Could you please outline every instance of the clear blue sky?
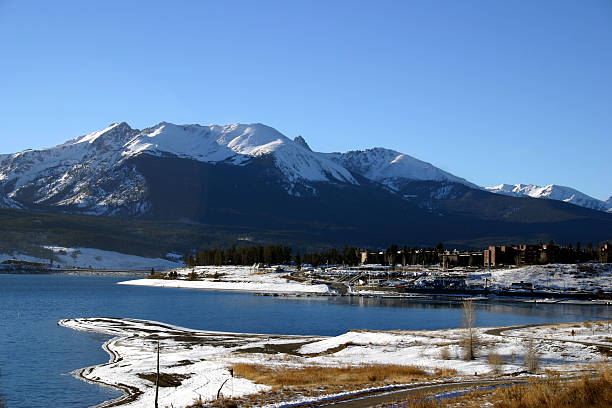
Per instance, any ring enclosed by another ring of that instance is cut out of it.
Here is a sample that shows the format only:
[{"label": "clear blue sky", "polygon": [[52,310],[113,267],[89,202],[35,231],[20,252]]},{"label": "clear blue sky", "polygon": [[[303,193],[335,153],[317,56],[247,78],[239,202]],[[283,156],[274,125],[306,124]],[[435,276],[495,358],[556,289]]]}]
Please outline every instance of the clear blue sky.
[{"label": "clear blue sky", "polygon": [[379,146],[397,149],[482,185],[524,183],[569,185],[601,199],[612,195],[612,0],[440,1],[214,1],[0,1],[0,154],[51,146],[122,120],[139,129],[162,121],[209,124],[263,122],[291,137],[302,134],[316,151],[342,151]]}]

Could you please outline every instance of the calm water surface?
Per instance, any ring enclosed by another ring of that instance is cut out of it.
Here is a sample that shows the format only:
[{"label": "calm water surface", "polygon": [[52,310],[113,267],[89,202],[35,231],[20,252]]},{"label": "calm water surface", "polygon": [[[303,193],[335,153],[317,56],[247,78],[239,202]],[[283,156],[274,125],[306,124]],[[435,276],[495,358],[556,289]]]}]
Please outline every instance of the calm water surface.
[{"label": "calm water surface", "polygon": [[[78,332],[56,325],[59,319],[75,317],[123,317],[153,320],[197,329],[259,333],[336,335],[355,328],[380,329],[434,329],[458,327],[461,319],[460,304],[455,302],[390,300],[338,298],[282,298],[255,296],[245,293],[203,291],[180,289],[139,287],[115,285],[126,277],[47,275],[0,275],[0,393],[6,401],[7,407],[87,407],[120,395],[118,391],[80,381],[69,374],[73,370],[107,361],[109,356],[99,347],[108,337],[85,332]],[[511,302],[478,303],[478,325],[507,325],[546,322],[576,321],[612,318],[612,306],[538,305]]]}]

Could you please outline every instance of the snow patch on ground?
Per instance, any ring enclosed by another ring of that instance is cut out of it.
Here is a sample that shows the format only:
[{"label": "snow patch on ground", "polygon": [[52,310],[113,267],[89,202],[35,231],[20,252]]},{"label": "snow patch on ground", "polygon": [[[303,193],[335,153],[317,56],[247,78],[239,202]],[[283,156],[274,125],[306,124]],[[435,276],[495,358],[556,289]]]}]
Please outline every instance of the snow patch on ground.
[{"label": "snow patch on ground", "polygon": [[[119,284],[131,285],[199,289],[222,290],[270,293],[286,293],[327,294],[331,292],[327,285],[310,285],[286,279],[286,272],[274,272],[262,273],[257,269],[250,267],[226,266],[213,267],[205,266],[206,267],[186,268],[178,269],[179,279],[139,279],[121,282]],[[196,272],[201,280],[187,280],[187,275],[192,272]]]},{"label": "snow patch on ground", "polygon": [[564,264],[536,265],[505,269],[492,269],[488,271],[481,271],[470,274],[470,283],[484,285],[486,280],[489,287],[501,289],[510,288],[512,284],[521,282],[532,283],[535,289],[547,289],[559,291],[577,290],[582,291],[596,291],[600,289],[606,291],[612,291],[612,264],[601,264],[593,263],[580,265],[570,264]]}]

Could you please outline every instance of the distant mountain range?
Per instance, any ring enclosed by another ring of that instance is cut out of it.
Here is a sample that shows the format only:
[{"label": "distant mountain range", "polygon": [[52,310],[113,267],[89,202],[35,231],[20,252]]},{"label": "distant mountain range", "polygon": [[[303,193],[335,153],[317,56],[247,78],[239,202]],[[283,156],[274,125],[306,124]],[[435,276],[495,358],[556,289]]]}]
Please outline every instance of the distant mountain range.
[{"label": "distant mountain range", "polygon": [[[607,239],[612,227],[611,198],[606,202],[596,200],[572,189],[552,185],[546,187],[511,185],[482,188],[466,180],[405,154],[382,148],[336,153],[313,152],[302,136],[291,140],[272,128],[261,124],[236,124],[224,126],[179,125],[164,122],[143,130],[133,129],[125,123],[116,123],[103,130],[79,137],[54,147],[0,156],[0,207],[24,210],[127,217],[236,227],[245,231],[280,230],[293,234],[308,233],[312,238],[336,242],[351,240],[355,243],[402,242],[429,243],[439,240],[462,242],[510,239],[584,239]],[[530,197],[547,198],[551,200],[534,200]]]},{"label": "distant mountain range", "polygon": [[549,199],[561,201],[596,210],[608,212],[612,212],[612,196],[605,201],[599,200],[589,196],[575,189],[568,187],[551,184],[546,186],[539,186],[531,184],[502,184],[494,187],[484,187],[488,191],[505,195],[520,197],[527,197]]}]

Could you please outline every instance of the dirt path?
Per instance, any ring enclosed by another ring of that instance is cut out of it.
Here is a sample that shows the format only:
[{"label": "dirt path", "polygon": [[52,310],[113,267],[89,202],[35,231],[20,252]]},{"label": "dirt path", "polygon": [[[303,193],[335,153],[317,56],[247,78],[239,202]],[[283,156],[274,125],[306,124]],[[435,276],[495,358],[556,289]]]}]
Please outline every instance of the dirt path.
[{"label": "dirt path", "polygon": [[329,406],[347,408],[367,408],[374,407],[384,404],[388,404],[405,400],[409,398],[417,396],[422,397],[435,395],[446,392],[455,391],[469,391],[478,387],[509,385],[523,383],[527,381],[507,378],[498,380],[476,380],[456,382],[420,385],[410,385],[397,390],[378,392],[366,391],[363,393],[315,402],[306,403],[298,405],[289,405],[292,407],[322,407]]}]

